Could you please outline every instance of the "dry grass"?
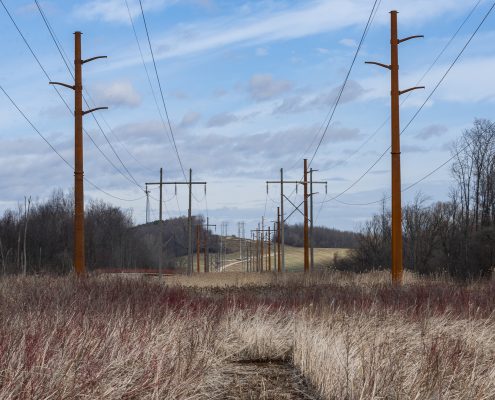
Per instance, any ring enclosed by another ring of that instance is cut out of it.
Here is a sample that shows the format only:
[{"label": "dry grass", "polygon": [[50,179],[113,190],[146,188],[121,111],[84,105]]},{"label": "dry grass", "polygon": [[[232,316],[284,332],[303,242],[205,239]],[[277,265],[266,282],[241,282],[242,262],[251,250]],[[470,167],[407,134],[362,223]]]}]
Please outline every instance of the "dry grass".
[{"label": "dry grass", "polygon": [[[405,287],[395,289],[388,284],[388,273],[360,275],[337,273],[311,275],[291,274],[281,277],[271,274],[237,274],[231,273],[177,279],[169,286],[152,279],[90,278],[84,281],[52,277],[4,278],[0,283],[0,399],[120,398],[179,399],[240,398],[248,386],[253,392],[241,398],[302,398],[300,386],[284,384],[284,378],[265,385],[264,374],[286,376],[288,371],[256,363],[270,360],[294,365],[322,399],[495,399],[495,287],[494,283],[478,283],[465,286],[446,281],[420,279],[408,273]],[[252,360],[248,376],[252,385],[232,377],[233,363]]]}]

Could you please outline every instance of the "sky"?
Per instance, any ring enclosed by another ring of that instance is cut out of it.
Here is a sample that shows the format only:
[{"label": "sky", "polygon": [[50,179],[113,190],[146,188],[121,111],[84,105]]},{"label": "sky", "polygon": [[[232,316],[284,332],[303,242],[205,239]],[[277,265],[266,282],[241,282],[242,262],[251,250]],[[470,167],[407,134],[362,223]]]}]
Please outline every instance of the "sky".
[{"label": "sky", "polygon": [[[492,0],[382,0],[379,5],[339,103],[316,154],[315,150],[350,65],[375,1],[369,0],[238,0],[142,0],[159,78],[176,144],[185,174],[192,168],[193,181],[207,181],[206,196],[203,185],[193,186],[193,214],[209,215],[211,224],[229,223],[229,233],[237,233],[237,222],[245,221],[247,234],[263,218],[273,222],[280,197],[280,185],[265,186],[267,180],[280,180],[280,168],[284,168],[284,179],[301,180],[304,158],[313,159],[314,179],[328,184],[314,186],[315,224],[356,231],[381,205],[347,205],[374,202],[390,194],[390,155],[386,150],[390,143],[390,76],[387,70],[364,64],[365,60],[390,63],[390,10],[399,10],[399,37],[421,34],[425,37],[400,44],[400,89],[416,86],[427,70],[421,83],[426,89],[402,96],[401,125],[407,127],[401,138],[402,184],[404,188],[418,180],[449,159],[452,143],[478,118],[494,119],[495,93],[495,52],[495,13],[490,15],[449,74],[410,124],[406,126],[425,101],[492,5]],[[110,108],[84,117],[84,127],[98,147],[85,135],[85,177],[103,191],[85,184],[86,201],[100,199],[132,212],[136,224],[145,222],[144,182],[157,182],[162,167],[165,181],[185,181],[168,128],[138,0],[120,0],[49,0],[39,2],[62,48],[73,63],[74,31],[81,31],[83,58],[102,55],[109,57],[83,65],[83,83],[89,105]],[[18,206],[26,195],[43,202],[57,187],[69,191],[73,186],[73,171],[58,157],[0,91],[0,211]],[[30,120],[68,162],[73,165],[73,117],[43,73],[4,9],[0,6],[0,35],[1,45],[0,84]],[[71,83],[72,79],[34,2],[21,0],[2,0],[52,81]],[[448,164],[403,194],[404,205],[420,193],[431,202],[447,200],[452,183]],[[188,213],[187,185],[167,185],[164,194],[165,219]],[[302,201],[302,187],[288,184],[283,190],[296,206]],[[153,185],[150,199],[151,219],[158,219],[158,187]],[[432,64],[474,7],[470,18],[430,70]],[[337,199],[332,199],[353,184],[385,151],[385,156],[360,180]],[[66,88],[58,88],[63,98],[72,108],[74,95]],[[128,14],[133,20],[144,60],[144,66]],[[302,216],[296,211],[287,223],[302,223]],[[292,212],[292,205],[285,201],[286,215]]]}]

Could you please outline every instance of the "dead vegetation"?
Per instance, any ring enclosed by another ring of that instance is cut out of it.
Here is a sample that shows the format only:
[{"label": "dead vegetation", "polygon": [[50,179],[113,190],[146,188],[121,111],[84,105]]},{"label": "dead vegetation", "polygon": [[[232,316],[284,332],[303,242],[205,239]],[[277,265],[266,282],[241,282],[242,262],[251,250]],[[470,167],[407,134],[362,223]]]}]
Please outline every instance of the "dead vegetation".
[{"label": "dead vegetation", "polygon": [[426,280],[407,275],[407,284],[400,288],[390,287],[386,273],[374,273],[363,275],[333,273],[308,276],[293,273],[283,277],[267,274],[214,274],[176,280],[173,285],[165,285],[154,279],[89,278],[85,280],[49,277],[3,278],[0,285],[0,398],[95,398],[211,399],[245,398],[283,399],[312,398],[333,399],[495,399],[495,284],[486,282],[462,285],[442,280]]}]

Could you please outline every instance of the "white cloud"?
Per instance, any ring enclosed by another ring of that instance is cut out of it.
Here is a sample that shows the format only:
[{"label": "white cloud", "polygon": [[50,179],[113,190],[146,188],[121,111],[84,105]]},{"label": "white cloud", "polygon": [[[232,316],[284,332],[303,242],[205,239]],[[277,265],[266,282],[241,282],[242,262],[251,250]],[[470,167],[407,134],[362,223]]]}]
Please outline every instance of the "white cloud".
[{"label": "white cloud", "polygon": [[[74,9],[74,13],[77,17],[89,20],[101,20],[107,22],[114,22],[130,24],[127,8],[123,0],[92,0],[78,6]],[[147,0],[142,2],[144,11],[156,11],[170,5],[174,4],[179,0]],[[134,17],[140,14],[140,7],[137,1],[128,0],[129,8],[132,16]]]},{"label": "white cloud", "polygon": [[210,118],[207,124],[207,127],[220,127],[225,126],[234,122],[237,122],[240,118],[234,114],[230,113],[221,113],[223,114],[218,114]]},{"label": "white cloud", "polygon": [[292,86],[291,82],[284,80],[276,80],[269,74],[256,74],[251,77],[248,90],[252,98],[257,101],[262,101],[270,99],[290,90]]},{"label": "white cloud", "polygon": [[[296,7],[287,8],[274,12],[273,10],[247,14],[239,11],[237,15],[216,18],[207,22],[178,25],[155,40],[157,49],[162,49],[156,53],[156,59],[162,59],[190,55],[234,45],[239,46],[246,45],[257,46],[276,41],[294,39],[339,30],[357,25],[362,26],[369,17],[369,2],[364,0],[314,0],[307,1]],[[433,18],[455,12],[461,12],[470,6],[457,0],[438,0],[434,2],[430,0],[389,0],[383,3],[375,19],[375,24],[389,25],[389,15],[386,10],[396,8],[401,10],[400,15],[402,26],[428,22]],[[118,7],[117,14],[122,12],[122,7],[117,5],[122,0],[106,0],[102,2],[95,1],[97,9]],[[125,56],[115,66],[139,63],[139,59]],[[163,4],[166,0],[155,0],[151,3]],[[123,17],[111,16],[111,12],[106,18],[119,19]]]},{"label": "white cloud", "polygon": [[429,139],[434,137],[438,137],[444,135],[448,130],[448,128],[444,125],[437,124],[433,124],[423,128],[416,136],[417,138],[422,139]]},{"label": "white cloud", "polygon": [[105,85],[100,85],[95,88],[94,92],[97,99],[97,103],[101,103],[101,105],[118,107],[122,106],[129,107],[136,107],[140,105],[141,101],[141,97],[130,81],[118,81]]},{"label": "white cloud", "polygon": [[190,111],[185,114],[184,115],[179,125],[179,126],[184,128],[193,126],[197,124],[201,117],[201,114],[197,112],[191,111]]},{"label": "white cloud", "polygon": [[269,54],[268,49],[263,47],[259,47],[258,49],[257,47],[255,54],[259,57],[267,56]]},{"label": "white cloud", "polygon": [[353,39],[349,38],[345,38],[341,40],[340,39],[339,43],[344,46],[353,48],[357,47],[357,42]]}]

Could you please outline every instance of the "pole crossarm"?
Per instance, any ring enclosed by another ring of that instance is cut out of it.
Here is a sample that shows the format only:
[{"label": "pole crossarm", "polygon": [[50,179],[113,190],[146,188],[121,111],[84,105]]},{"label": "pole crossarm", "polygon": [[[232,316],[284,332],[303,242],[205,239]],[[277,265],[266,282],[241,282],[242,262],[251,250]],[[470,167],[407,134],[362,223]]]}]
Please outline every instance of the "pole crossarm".
[{"label": "pole crossarm", "polygon": [[384,64],[379,62],[370,61],[366,61],[365,64],[377,65],[378,66],[391,70],[391,65]]},{"label": "pole crossarm", "polygon": [[416,90],[421,89],[425,89],[425,86],[418,86],[414,87],[411,88],[407,89],[406,89],[402,91],[399,91],[399,95],[400,95]]},{"label": "pole crossarm", "polygon": [[297,180],[291,181],[285,180],[283,181],[266,181],[267,184],[282,184],[280,183],[289,184],[303,184],[303,181],[295,181]]},{"label": "pole crossarm", "polygon": [[49,84],[54,85],[59,85],[70,89],[75,90],[75,85],[71,85],[59,82],[54,82],[50,81]]},{"label": "pole crossarm", "polygon": [[[208,183],[206,182],[164,182],[161,184],[166,185],[181,185],[198,184],[205,185]],[[160,185],[160,182],[149,182],[147,183],[144,184],[151,185]]]},{"label": "pole crossarm", "polygon": [[108,107],[95,107],[97,108],[90,109],[86,111],[82,111],[82,115],[85,115],[93,112],[99,110],[108,110]]},{"label": "pole crossarm", "polygon": [[92,57],[84,60],[81,60],[81,64],[83,64],[93,61],[97,59],[100,59],[107,58],[107,56],[94,56],[96,57]]},{"label": "pole crossarm", "polygon": [[424,38],[424,35],[415,35],[411,36],[401,39],[398,40],[398,44],[403,43],[401,42],[405,42],[412,39],[420,38]]}]

